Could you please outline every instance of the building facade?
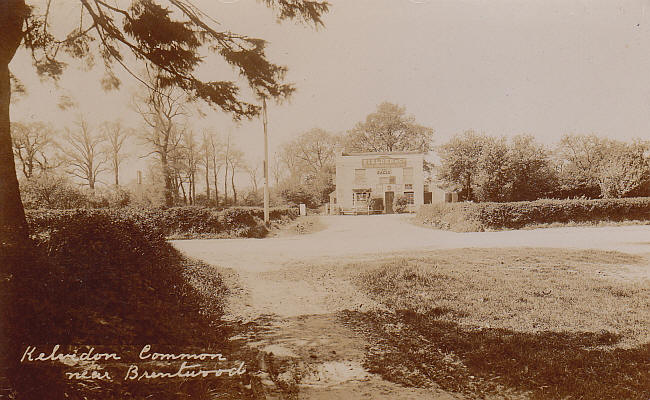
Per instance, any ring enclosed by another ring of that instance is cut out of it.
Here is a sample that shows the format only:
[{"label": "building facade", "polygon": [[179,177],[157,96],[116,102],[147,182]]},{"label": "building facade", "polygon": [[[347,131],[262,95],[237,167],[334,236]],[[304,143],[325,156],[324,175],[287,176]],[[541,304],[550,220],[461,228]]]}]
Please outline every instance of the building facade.
[{"label": "building facade", "polygon": [[352,212],[357,213],[367,211],[379,213],[394,213],[397,200],[403,196],[407,203],[405,211],[415,211],[420,205],[424,204],[424,178],[423,169],[424,153],[416,152],[385,152],[383,153],[342,153],[337,155],[336,162],[336,189],[331,199],[332,209],[344,213]]}]

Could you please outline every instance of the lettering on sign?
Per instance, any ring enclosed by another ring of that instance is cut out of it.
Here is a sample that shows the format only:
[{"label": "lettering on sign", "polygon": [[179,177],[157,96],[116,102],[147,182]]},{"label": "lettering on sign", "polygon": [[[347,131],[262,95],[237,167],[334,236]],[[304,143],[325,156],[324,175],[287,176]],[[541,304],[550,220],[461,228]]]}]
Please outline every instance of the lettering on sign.
[{"label": "lettering on sign", "polygon": [[390,175],[392,174],[392,170],[390,169],[378,169],[377,171],[377,175]]},{"label": "lettering on sign", "polygon": [[362,159],[362,166],[365,168],[402,168],[406,166],[406,159],[402,158],[393,158],[385,156],[376,158],[368,159]]}]

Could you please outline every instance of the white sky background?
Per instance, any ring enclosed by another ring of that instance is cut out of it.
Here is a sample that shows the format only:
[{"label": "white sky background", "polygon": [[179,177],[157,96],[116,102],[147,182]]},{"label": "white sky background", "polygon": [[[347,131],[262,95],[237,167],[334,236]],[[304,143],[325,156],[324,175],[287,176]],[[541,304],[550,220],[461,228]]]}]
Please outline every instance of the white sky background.
[{"label": "white sky background", "polygon": [[[540,142],[553,143],[566,133],[591,133],[626,140],[636,137],[650,139],[650,0],[612,2],[608,0],[484,0],[331,0],[332,9],[324,19],[326,27],[316,30],[289,22],[277,24],[270,10],[253,0],[194,0],[197,5],[222,24],[219,28],[268,40],[268,56],[273,62],[290,67],[286,80],[296,84],[297,91],[289,103],[269,106],[269,128],[271,149],[309,129],[319,127],[335,133],[344,133],[385,100],[403,105],[422,124],[434,128],[436,145],[443,143],[455,134],[470,129],[494,135],[533,134]],[[10,66],[27,87],[29,95],[12,105],[13,121],[40,120],[64,127],[81,111],[92,123],[119,118],[136,128],[141,122],[128,103],[138,84],[126,76],[119,92],[105,93],[100,89],[101,65],[90,73],[71,66],[57,87],[36,77],[25,50],[21,50]],[[262,127],[260,119],[235,125],[225,114],[211,110],[206,118],[196,121],[197,131],[207,125],[226,135],[230,130],[250,159],[262,156]],[[202,69],[213,79],[233,79],[232,71],[216,61]],[[75,110],[60,111],[56,105],[61,94],[70,95],[80,106]],[[77,6],[79,0],[54,0],[63,18],[69,18],[71,5]],[[125,178],[132,179],[138,166],[133,163]]]}]

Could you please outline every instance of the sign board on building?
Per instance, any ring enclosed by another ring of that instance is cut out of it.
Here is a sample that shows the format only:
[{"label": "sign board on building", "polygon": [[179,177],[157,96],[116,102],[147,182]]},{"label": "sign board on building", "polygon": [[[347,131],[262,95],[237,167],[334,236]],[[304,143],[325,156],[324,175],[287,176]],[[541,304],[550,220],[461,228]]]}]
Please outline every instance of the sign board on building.
[{"label": "sign board on building", "polygon": [[368,159],[363,159],[362,164],[363,168],[402,168],[406,166],[406,159],[402,158],[393,158],[386,156],[376,158]]}]

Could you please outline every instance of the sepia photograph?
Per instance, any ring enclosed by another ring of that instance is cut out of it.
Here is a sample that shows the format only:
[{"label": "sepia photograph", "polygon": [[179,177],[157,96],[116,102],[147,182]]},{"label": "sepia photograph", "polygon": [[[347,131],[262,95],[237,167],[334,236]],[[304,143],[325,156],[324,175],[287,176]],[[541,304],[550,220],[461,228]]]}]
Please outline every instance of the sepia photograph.
[{"label": "sepia photograph", "polygon": [[0,399],[15,400],[419,400],[650,400],[650,0],[0,0]]}]

